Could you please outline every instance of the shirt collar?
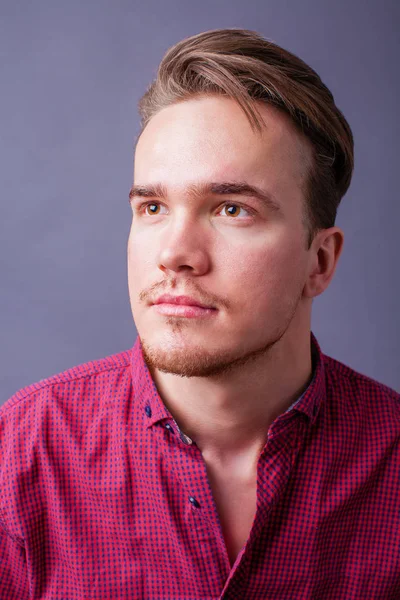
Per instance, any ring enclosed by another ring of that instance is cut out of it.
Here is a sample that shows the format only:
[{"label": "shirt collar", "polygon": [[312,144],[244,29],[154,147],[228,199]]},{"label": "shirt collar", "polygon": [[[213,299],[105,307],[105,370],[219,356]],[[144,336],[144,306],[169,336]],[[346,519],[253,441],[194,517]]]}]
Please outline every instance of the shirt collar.
[{"label": "shirt collar", "polygon": [[[146,423],[147,427],[151,427],[155,423],[164,419],[170,419],[173,417],[162,401],[143,356],[140,338],[139,335],[131,351],[131,369],[133,386],[135,397],[135,401],[146,416]],[[313,376],[307,388],[302,394],[291,406],[286,412],[292,411],[292,409],[305,414],[311,424],[315,421],[320,407],[326,395],[325,378],[325,371],[323,357],[318,341],[311,331],[310,336],[313,370]]]},{"label": "shirt collar", "polygon": [[139,335],[132,349],[131,360],[131,365],[132,381],[135,399],[141,411],[147,416],[146,423],[147,427],[151,426],[162,419],[170,419],[172,416],[162,401],[154,381],[144,359]]}]

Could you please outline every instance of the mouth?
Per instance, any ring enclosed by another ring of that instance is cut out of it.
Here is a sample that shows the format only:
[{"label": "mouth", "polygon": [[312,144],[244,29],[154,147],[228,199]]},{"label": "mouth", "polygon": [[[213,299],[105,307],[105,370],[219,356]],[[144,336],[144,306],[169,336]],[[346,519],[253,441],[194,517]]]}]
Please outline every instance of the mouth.
[{"label": "mouth", "polygon": [[197,299],[189,296],[183,295],[177,295],[165,294],[156,299],[153,304],[167,304],[183,306],[192,306],[209,309],[213,309],[216,308],[210,305],[211,304],[204,303]]},{"label": "mouth", "polygon": [[173,303],[158,303],[153,305],[154,310],[159,314],[166,316],[174,317],[189,318],[208,318],[217,314],[217,309],[208,307],[197,306],[193,305],[185,305]]},{"label": "mouth", "polygon": [[203,302],[202,300],[186,295],[181,295],[163,294],[152,303],[152,307],[158,314],[170,317],[191,318],[207,318],[216,315],[218,311],[215,307]]}]

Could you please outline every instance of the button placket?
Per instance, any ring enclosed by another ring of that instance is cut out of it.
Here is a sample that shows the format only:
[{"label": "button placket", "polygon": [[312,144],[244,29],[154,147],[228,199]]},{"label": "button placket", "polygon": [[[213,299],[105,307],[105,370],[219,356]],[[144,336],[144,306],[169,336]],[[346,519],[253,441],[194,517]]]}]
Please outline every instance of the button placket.
[{"label": "button placket", "polygon": [[[171,446],[175,458],[171,464],[181,484],[181,492],[185,494],[187,510],[187,524],[193,536],[192,542],[197,553],[198,558],[204,565],[204,570],[208,574],[210,589],[210,595],[217,598],[230,572],[229,561],[215,505],[210,488],[204,460],[200,450],[194,442],[190,445],[185,443],[180,437],[175,437],[177,442]],[[172,429],[176,428],[171,423]],[[204,476],[206,480],[202,482]]]}]

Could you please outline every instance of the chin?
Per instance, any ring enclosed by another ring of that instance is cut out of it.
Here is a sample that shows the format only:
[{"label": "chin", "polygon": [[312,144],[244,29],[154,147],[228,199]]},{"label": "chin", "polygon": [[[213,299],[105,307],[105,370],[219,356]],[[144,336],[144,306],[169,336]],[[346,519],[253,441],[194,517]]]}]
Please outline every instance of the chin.
[{"label": "chin", "polygon": [[179,341],[170,339],[163,344],[159,342],[154,344],[146,342],[148,341],[141,337],[142,352],[147,365],[151,372],[155,370],[176,375],[183,377],[206,377],[216,374],[220,371],[222,362],[225,363],[220,355],[217,357],[208,350],[204,349],[199,346],[194,346],[194,342],[189,342],[183,340],[179,348]]},{"label": "chin", "polygon": [[192,343],[183,342],[181,347],[177,347],[176,339],[170,341],[165,344],[151,344],[145,339],[141,337],[141,343],[144,359],[151,373],[155,370],[176,375],[182,377],[215,377],[227,374],[231,371],[255,361],[269,352],[276,340],[247,351],[243,348],[240,354],[237,345],[230,346],[230,350],[221,348],[212,350],[196,346]]}]

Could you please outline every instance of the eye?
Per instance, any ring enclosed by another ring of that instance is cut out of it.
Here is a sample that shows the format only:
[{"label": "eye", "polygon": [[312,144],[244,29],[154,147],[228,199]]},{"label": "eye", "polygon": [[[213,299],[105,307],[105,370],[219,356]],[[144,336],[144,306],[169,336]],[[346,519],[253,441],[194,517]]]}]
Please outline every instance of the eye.
[{"label": "eye", "polygon": [[145,203],[139,207],[139,212],[143,212],[147,215],[156,215],[160,214],[161,204],[160,204],[156,202],[147,202],[149,203]]},{"label": "eye", "polygon": [[[254,212],[250,208],[246,208],[240,204],[232,203],[225,203],[220,211],[227,209],[226,215],[235,218],[240,215],[240,210],[247,214],[241,216],[251,216]],[[160,212],[163,205],[155,201],[144,203],[138,207],[138,212],[147,216],[155,216],[163,213]]]},{"label": "eye", "polygon": [[249,215],[252,215],[251,211],[238,204],[232,203],[226,203],[221,210],[227,209],[228,215],[235,218],[240,215],[240,211],[243,211]]}]

